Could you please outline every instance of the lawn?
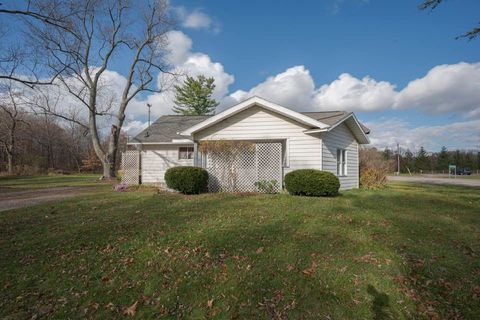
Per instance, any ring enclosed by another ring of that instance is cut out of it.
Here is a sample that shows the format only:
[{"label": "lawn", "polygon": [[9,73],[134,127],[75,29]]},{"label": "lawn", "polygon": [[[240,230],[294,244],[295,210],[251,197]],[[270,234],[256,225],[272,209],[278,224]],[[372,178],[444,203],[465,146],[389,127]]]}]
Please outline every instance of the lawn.
[{"label": "lawn", "polygon": [[393,184],[381,191],[349,191],[336,198],[311,198],[282,195],[249,195],[209,194],[190,196],[143,191],[116,193],[101,187],[98,193],[37,207],[0,213],[0,318],[93,318],[240,319],[340,319],[480,318],[480,193],[478,189],[453,186],[435,186],[412,184]]}]

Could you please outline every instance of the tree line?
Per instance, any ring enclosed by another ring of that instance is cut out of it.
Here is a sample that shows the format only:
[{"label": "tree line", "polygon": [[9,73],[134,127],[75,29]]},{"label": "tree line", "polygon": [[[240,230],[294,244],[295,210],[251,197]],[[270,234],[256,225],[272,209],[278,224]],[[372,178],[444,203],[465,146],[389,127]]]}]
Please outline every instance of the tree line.
[{"label": "tree line", "polygon": [[[403,173],[433,172],[440,173],[448,173],[448,169],[449,165],[455,165],[459,168],[469,168],[474,171],[480,170],[480,152],[471,150],[448,150],[444,145],[439,152],[427,152],[423,146],[417,152],[413,152],[409,149],[400,152],[400,172]],[[398,153],[389,148],[385,148],[384,151],[378,151],[387,163],[389,172],[397,172],[397,157]]]}]

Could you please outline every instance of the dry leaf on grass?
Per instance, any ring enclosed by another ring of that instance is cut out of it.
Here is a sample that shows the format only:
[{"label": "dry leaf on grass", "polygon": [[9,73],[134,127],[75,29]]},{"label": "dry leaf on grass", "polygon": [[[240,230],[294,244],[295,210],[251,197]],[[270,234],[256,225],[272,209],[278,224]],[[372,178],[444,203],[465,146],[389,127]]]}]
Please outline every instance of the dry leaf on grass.
[{"label": "dry leaf on grass", "polygon": [[256,251],[257,254],[259,254],[263,252],[264,248],[263,247],[259,247]]},{"label": "dry leaf on grass", "polygon": [[209,299],[207,302],[207,306],[208,308],[212,308],[213,306],[214,299],[213,301],[213,299]]},{"label": "dry leaf on grass", "polygon": [[135,301],[132,305],[124,310],[124,314],[129,316],[133,316],[135,315],[138,303],[138,301]]}]

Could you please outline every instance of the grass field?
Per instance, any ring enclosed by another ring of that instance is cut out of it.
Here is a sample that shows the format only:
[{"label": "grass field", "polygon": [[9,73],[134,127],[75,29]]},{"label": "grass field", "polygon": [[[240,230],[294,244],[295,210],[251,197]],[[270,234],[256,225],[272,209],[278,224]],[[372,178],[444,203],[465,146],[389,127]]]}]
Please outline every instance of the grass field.
[{"label": "grass field", "polygon": [[0,213],[0,318],[110,318],[225,319],[341,319],[480,318],[480,191],[463,187],[395,184],[381,191],[349,191],[336,198],[310,198],[285,195],[245,195],[209,194],[194,196],[140,192],[115,193],[102,187],[96,194],[31,208]]}]

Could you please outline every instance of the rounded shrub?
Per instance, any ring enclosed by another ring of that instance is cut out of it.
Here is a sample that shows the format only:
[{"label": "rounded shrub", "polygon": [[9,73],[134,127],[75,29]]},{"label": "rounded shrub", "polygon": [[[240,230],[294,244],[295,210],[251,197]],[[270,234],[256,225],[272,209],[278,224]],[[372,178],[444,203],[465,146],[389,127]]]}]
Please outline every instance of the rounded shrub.
[{"label": "rounded shrub", "polygon": [[199,167],[185,166],[180,167],[176,167],[170,168],[166,171],[165,176],[165,180],[168,187],[172,189],[176,190],[185,194],[197,194],[209,191],[208,190],[208,172],[204,169]]},{"label": "rounded shrub", "polygon": [[334,173],[313,169],[299,169],[288,173],[285,177],[285,186],[288,192],[293,195],[314,196],[336,196],[340,187],[340,183],[338,177],[333,174]]}]

